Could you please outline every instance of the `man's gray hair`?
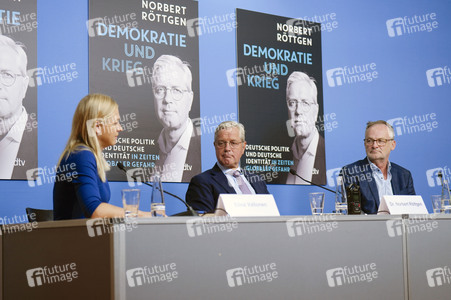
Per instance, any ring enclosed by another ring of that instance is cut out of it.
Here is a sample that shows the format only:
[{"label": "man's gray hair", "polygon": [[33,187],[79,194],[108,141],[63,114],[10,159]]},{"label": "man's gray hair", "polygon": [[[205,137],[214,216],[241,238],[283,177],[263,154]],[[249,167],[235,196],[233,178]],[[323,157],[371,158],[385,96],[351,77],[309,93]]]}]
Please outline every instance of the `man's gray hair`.
[{"label": "man's gray hair", "polygon": [[22,74],[20,75],[26,76],[27,74],[27,56],[23,48],[25,47],[22,43],[16,42],[10,38],[6,36],[0,34],[0,46],[5,46],[9,47],[15,52],[16,52],[22,64],[19,67],[20,71]]},{"label": "man's gray hair", "polygon": [[290,74],[290,75],[287,80],[287,86],[286,90],[287,94],[290,87],[292,83],[297,82],[303,82],[307,83],[310,88],[312,89],[315,103],[319,103],[317,101],[317,89],[314,77],[310,77],[305,73],[299,71],[295,71]]},{"label": "man's gray hair", "polygon": [[215,135],[214,139],[215,143],[217,141],[217,137],[219,133],[220,130],[226,130],[232,128],[238,128],[239,130],[239,135],[242,142],[246,141],[245,140],[245,130],[243,124],[233,121],[225,121],[218,125],[215,131]]},{"label": "man's gray hair", "polygon": [[378,120],[376,121],[371,121],[367,122],[367,124],[365,132],[371,127],[375,125],[380,124],[387,126],[389,133],[390,140],[394,138],[394,130],[391,124],[390,124],[384,120]]},{"label": "man's gray hair", "polygon": [[184,77],[186,81],[187,87],[189,91],[192,91],[192,76],[189,63],[183,61],[179,58],[175,56],[171,55],[161,55],[155,62],[153,66],[152,75],[152,86],[155,87],[155,82],[158,77],[158,74],[165,71],[169,67],[176,67],[180,68],[183,72]]}]

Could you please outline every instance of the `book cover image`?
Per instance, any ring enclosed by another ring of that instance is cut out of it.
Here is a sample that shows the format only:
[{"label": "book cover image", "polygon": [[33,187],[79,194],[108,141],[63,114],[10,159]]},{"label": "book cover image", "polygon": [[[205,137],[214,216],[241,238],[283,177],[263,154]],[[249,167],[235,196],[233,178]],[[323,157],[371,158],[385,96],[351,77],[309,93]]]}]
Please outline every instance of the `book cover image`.
[{"label": "book cover image", "polygon": [[198,2],[190,0],[176,1],[149,1],[91,0],[89,6],[89,19],[87,24],[89,35],[89,67],[90,74],[89,87],[90,93],[103,93],[109,95],[118,102],[123,130],[119,135],[117,144],[104,150],[104,156],[112,167],[109,176],[109,180],[126,180],[125,176],[116,166],[120,162],[128,169],[130,174],[142,181],[147,181],[158,172],[164,182],[189,182],[191,177],[201,172],[201,138],[196,120],[200,117],[199,72],[199,41],[196,29],[198,17]]},{"label": "book cover image", "polygon": [[289,173],[291,168],[303,178],[316,184],[326,185],[325,146],[324,138],[322,65],[321,52],[321,24],[302,20],[237,9],[237,69],[228,75],[231,82],[237,85],[238,93],[239,120],[245,126],[247,146],[241,161],[242,168],[263,174],[268,183],[287,184],[310,184],[305,181]]}]

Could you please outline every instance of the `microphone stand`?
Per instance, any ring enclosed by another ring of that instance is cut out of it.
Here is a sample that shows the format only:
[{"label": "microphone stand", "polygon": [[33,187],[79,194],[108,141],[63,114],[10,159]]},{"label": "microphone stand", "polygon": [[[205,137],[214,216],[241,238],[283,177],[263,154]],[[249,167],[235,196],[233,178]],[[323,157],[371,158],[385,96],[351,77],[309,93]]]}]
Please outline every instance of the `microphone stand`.
[{"label": "microphone stand", "polygon": [[[186,207],[187,211],[179,213],[172,215],[173,216],[198,216],[198,213],[185,201],[179,197],[165,190],[161,190],[165,193],[177,199],[183,203]],[[125,168],[122,163],[118,163],[117,166],[118,168],[127,174],[128,174],[126,169]],[[141,181],[139,181],[140,182],[153,188],[153,186],[147,182]],[[139,182],[138,181],[136,177],[132,175],[129,176],[134,179],[135,182]]]},{"label": "microphone stand", "polygon": [[338,193],[334,191],[320,185],[314,183],[303,178],[299,175],[298,175],[296,171],[292,169],[289,170],[290,174],[291,174],[298,177],[306,182],[318,187],[322,188],[322,189],[326,190],[335,194],[336,194]]}]

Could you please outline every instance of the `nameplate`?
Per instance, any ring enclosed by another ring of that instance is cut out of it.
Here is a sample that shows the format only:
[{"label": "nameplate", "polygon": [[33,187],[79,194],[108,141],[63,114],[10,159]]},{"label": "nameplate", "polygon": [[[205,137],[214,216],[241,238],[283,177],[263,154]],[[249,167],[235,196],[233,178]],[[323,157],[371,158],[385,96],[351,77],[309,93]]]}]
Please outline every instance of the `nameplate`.
[{"label": "nameplate", "polygon": [[391,195],[389,196],[383,196],[380,205],[379,209],[378,214],[382,214],[386,212],[393,215],[410,214],[428,214],[428,211],[421,196],[417,195]]},{"label": "nameplate", "polygon": [[229,214],[232,217],[259,216],[280,216],[277,206],[274,199],[273,195],[269,194],[255,194],[257,195],[249,194],[220,194],[216,208],[215,215],[220,216]]}]

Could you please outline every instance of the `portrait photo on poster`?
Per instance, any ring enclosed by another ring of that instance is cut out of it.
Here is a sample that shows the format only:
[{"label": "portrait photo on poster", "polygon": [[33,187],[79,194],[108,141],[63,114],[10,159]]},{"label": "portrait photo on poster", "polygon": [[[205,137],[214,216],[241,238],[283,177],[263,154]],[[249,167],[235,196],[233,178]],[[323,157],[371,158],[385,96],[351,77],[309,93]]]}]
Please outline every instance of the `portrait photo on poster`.
[{"label": "portrait photo on poster", "polygon": [[42,73],[37,66],[37,36],[36,1],[20,2],[9,1],[1,5],[5,15],[0,26],[0,179],[29,180],[35,180],[38,173],[37,129],[37,89],[43,82],[36,77]]}]

